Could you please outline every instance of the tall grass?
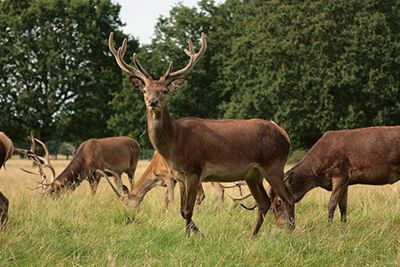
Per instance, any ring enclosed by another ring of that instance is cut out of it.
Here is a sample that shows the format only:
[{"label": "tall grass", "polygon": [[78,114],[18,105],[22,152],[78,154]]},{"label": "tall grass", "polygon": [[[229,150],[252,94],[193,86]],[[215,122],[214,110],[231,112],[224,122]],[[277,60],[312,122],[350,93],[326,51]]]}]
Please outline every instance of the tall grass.
[{"label": "tall grass", "polygon": [[[35,187],[38,179],[19,170],[19,167],[30,168],[30,162],[14,159],[8,162],[6,170],[0,170],[0,190],[10,199],[9,220],[8,228],[0,235],[0,266],[144,266],[182,266],[190,265],[213,266],[232,265],[251,266],[255,265],[286,266],[381,266],[400,265],[400,183],[390,186],[375,187],[371,186],[352,186],[349,191],[348,225],[341,224],[337,215],[333,226],[327,223],[327,204],[329,193],[318,189],[311,192],[296,206],[297,227],[293,234],[274,225],[273,217],[269,212],[258,237],[254,240],[250,238],[250,232],[255,219],[255,213],[242,210],[227,198],[224,212],[218,212],[214,191],[210,186],[206,186],[206,198],[202,205],[195,210],[194,220],[206,237],[184,238],[184,222],[179,213],[179,201],[175,201],[175,211],[166,213],[163,200],[165,189],[161,188],[154,189],[145,198],[138,214],[133,214],[126,211],[115,197],[104,181],[100,184],[96,197],[91,197],[87,183],[82,184],[76,191],[60,199],[54,200],[41,196],[38,191],[31,191],[27,187]],[[66,165],[67,161],[55,161],[55,166],[58,172]],[[141,161],[135,177],[142,173],[148,162]]]}]

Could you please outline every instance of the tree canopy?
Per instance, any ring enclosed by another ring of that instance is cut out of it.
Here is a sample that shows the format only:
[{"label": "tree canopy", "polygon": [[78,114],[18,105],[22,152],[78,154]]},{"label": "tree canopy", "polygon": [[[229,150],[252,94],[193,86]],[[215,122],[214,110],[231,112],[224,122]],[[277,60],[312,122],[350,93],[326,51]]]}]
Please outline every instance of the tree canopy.
[{"label": "tree canopy", "polygon": [[[80,1],[76,0],[30,0],[8,1],[0,1],[0,63],[2,70],[0,77],[0,105],[5,115],[0,117],[0,128],[8,133],[15,139],[20,139],[33,129],[38,136],[46,140],[80,141],[87,138],[111,135],[112,131],[107,128],[107,121],[112,114],[108,104],[112,99],[112,93],[121,88],[122,73],[116,68],[108,50],[107,41],[109,32],[116,31],[117,39],[121,40],[122,34],[119,28],[122,24],[119,18],[119,6],[105,0]],[[134,50],[138,49],[138,42],[130,37],[129,49]]]},{"label": "tree canopy", "polygon": [[[170,110],[175,118],[190,116],[209,118],[261,118],[274,121],[287,130],[295,148],[308,148],[327,130],[362,127],[376,125],[400,125],[400,2],[393,0],[339,0],[293,1],[227,0],[221,5],[209,0],[201,0],[195,8],[177,4],[170,11],[169,15],[159,17],[151,44],[139,47],[136,40],[129,37],[128,54],[138,50],[138,57],[143,66],[157,79],[164,72],[172,59],[176,68],[184,66],[188,59],[183,51],[190,36],[198,48],[201,31],[207,33],[208,49],[196,68],[186,77],[187,83],[169,97]],[[121,43],[122,34],[118,6],[108,1],[67,1],[25,0],[25,1],[0,1],[0,59],[3,69],[0,78],[0,104],[6,116],[0,116],[0,128],[14,136],[20,136],[31,129],[40,129],[40,133],[47,138],[75,140],[106,135],[128,135],[139,140],[143,146],[150,147],[146,134],[139,138],[145,129],[145,108],[141,93],[134,89],[126,76],[122,74],[108,50],[106,42],[109,31],[117,31],[117,42]]]}]

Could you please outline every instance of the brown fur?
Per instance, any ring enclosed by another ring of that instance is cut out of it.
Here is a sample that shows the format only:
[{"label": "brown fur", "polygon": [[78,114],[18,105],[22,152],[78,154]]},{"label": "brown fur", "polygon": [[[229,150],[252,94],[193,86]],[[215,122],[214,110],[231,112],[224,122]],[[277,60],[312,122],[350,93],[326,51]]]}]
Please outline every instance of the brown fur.
[{"label": "brown fur", "polygon": [[[169,168],[167,164],[160,154],[156,150],[149,165],[144,172],[140,178],[132,185],[128,195],[122,197],[127,198],[131,200],[130,207],[134,209],[138,208],[145,195],[153,188],[157,186],[161,186],[167,188],[165,196],[165,202],[166,210],[173,209],[174,199],[174,190],[176,181],[172,175]],[[224,188],[217,183],[211,183],[217,192],[219,201],[219,206],[221,210],[223,206]],[[197,196],[196,202],[199,206],[205,197],[204,191],[201,184]],[[123,200],[124,204],[128,201]]]},{"label": "brown fur", "polygon": [[13,151],[14,149],[12,141],[9,139],[7,135],[6,135],[2,132],[0,132],[0,142],[2,145],[0,148],[0,168],[5,165],[5,162],[12,157]]},{"label": "brown fur", "polygon": [[[292,168],[285,174],[288,187],[293,194],[296,202],[300,201],[305,194],[313,188],[320,187],[332,192],[328,205],[329,215],[329,221],[332,221],[335,209],[338,203],[341,213],[341,218],[342,222],[346,222],[348,186],[354,184],[382,185],[396,183],[400,178],[400,126],[393,126],[391,127],[373,127],[350,130],[332,131],[326,132],[309,151],[300,162]],[[279,207],[280,201],[272,192],[272,205],[277,219],[282,216],[282,211]]]},{"label": "brown fur", "polygon": [[[12,157],[13,151],[13,144],[11,140],[2,132],[0,132],[0,167],[5,166],[5,162]],[[8,219],[8,212],[9,202],[2,192],[0,192],[0,229],[3,229]]]},{"label": "brown fur", "polygon": [[180,182],[181,194],[181,213],[186,222],[186,233],[199,232],[192,219],[194,205],[196,200],[197,191],[201,182],[211,181],[218,182],[231,182],[245,180],[259,207],[258,217],[252,233],[257,234],[271,203],[261,183],[265,177],[284,201],[286,208],[289,228],[294,229],[294,202],[290,193],[283,184],[283,170],[290,148],[290,141],[285,131],[274,123],[258,119],[248,120],[210,120],[194,118],[175,120],[171,118],[167,108],[167,93],[177,90],[183,82],[184,75],[194,67],[205,52],[207,46],[204,33],[202,36],[202,43],[199,52],[195,53],[191,42],[189,42],[189,49],[184,51],[190,58],[189,63],[182,69],[171,73],[172,63],[164,75],[158,80],[153,80],[141,66],[134,55],[133,60],[134,65],[128,65],[123,59],[127,43],[125,39],[118,51],[113,46],[113,34],[111,33],[109,39],[109,48],[121,69],[130,74],[133,86],[142,91],[147,109],[147,121],[149,137],[154,148],[165,158],[174,177]]},{"label": "brown fur", "polygon": [[101,177],[94,172],[98,169],[102,170],[107,169],[112,170],[120,175],[124,172],[128,175],[131,185],[133,182],[134,174],[136,169],[138,160],[140,155],[140,145],[133,139],[126,137],[107,137],[109,138],[94,139],[90,139],[82,143],[71,161],[68,165],[55,179],[50,185],[47,192],[51,194],[57,192],[64,188],[70,190],[74,190],[85,178],[89,181],[91,188],[92,194],[95,194],[100,178]]}]

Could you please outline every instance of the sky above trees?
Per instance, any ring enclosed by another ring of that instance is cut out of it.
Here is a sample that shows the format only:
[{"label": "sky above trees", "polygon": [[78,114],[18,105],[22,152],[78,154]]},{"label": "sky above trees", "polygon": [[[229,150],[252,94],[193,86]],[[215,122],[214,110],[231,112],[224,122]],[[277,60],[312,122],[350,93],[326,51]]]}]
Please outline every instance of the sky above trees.
[{"label": "sky above trees", "polygon": [[[178,3],[182,3],[183,5],[192,7],[197,4],[198,0],[148,0],[144,1],[122,0],[116,0],[112,1],[121,5],[120,17],[122,22],[126,24],[123,28],[124,32],[133,36],[138,39],[141,44],[149,44],[154,33],[155,26],[160,15],[167,16],[171,8]],[[217,0],[216,3],[221,3],[225,0]]]}]

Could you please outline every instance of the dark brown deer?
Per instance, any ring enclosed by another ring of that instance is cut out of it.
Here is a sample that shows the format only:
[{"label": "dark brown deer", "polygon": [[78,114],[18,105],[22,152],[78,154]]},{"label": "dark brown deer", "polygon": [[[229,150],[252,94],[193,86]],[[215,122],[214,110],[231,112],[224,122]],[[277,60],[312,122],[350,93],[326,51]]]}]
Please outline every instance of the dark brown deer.
[{"label": "dark brown deer", "polygon": [[[17,150],[26,155],[35,162],[38,167],[38,172],[42,179],[41,183],[45,194],[57,194],[66,191],[73,191],[83,180],[87,180],[90,184],[92,196],[96,193],[100,177],[96,172],[97,168],[101,170],[108,169],[112,170],[120,175],[124,172],[128,175],[130,183],[133,184],[134,175],[140,154],[140,146],[135,140],[127,137],[110,137],[108,138],[92,139],[82,142],[73,158],[66,168],[56,177],[54,168],[50,161],[49,152],[45,144],[36,138],[33,140],[37,142],[42,146],[45,153],[44,157],[38,156],[32,152],[20,149]],[[52,177],[50,184],[45,183],[46,177],[43,170],[45,167],[50,168]]]},{"label": "dark brown deer", "polygon": [[288,226],[294,230],[294,199],[286,188],[283,180],[284,174],[283,170],[290,148],[290,139],[286,132],[275,123],[259,119],[243,120],[211,120],[195,118],[188,118],[176,120],[172,119],[168,111],[167,102],[168,94],[178,89],[183,82],[183,78],[189,71],[193,69],[206,50],[206,43],[205,34],[201,35],[202,43],[199,52],[195,54],[191,40],[189,40],[189,49],[184,51],[190,58],[189,62],[183,69],[172,72],[172,61],[165,74],[159,80],[154,80],[139,63],[134,53],[133,56],[133,65],[128,65],[123,59],[127,46],[126,38],[117,51],[114,47],[113,40],[113,32],[109,37],[109,48],[121,69],[130,75],[130,79],[134,87],[142,92],[147,110],[147,124],[149,137],[153,146],[166,160],[173,175],[180,183],[181,191],[181,213],[186,222],[186,234],[199,231],[192,219],[193,212],[198,188],[201,182],[213,181],[218,182],[233,182],[241,180],[246,181],[258,206],[258,216],[251,234],[256,235],[271,204],[267,194],[262,184],[263,178],[267,179],[277,193],[283,200],[286,206]]},{"label": "dark brown deer", "polygon": [[[174,201],[174,190],[176,182],[170,171],[167,164],[160,154],[155,150],[152,160],[140,178],[131,186],[130,191],[125,185],[122,191],[117,189],[111,184],[110,184],[113,190],[122,201],[124,203],[128,204],[131,209],[138,209],[146,194],[153,188],[157,186],[162,186],[167,188],[165,195],[165,202],[166,210],[173,209]],[[223,211],[224,199],[224,194],[225,188],[231,188],[236,187],[240,188],[241,183],[229,186],[225,186],[218,183],[212,182],[212,185],[217,193],[219,209]],[[197,193],[196,204],[200,205],[205,197],[204,191],[201,183],[199,190]],[[116,184],[122,184],[122,182],[119,175],[114,175],[119,182]],[[99,174],[104,176],[106,172],[98,172]]]},{"label": "dark brown deer", "polygon": [[[4,167],[7,160],[10,159],[13,153],[13,144],[11,140],[2,132],[0,132],[0,170],[3,165]],[[8,212],[9,202],[8,200],[0,190],[0,229],[3,229],[8,219]]]},{"label": "dark brown deer", "polygon": [[[330,131],[326,132],[314,145],[303,158],[300,162],[285,173],[285,181],[288,188],[293,195],[296,202],[300,201],[307,192],[316,187],[321,187],[332,192],[328,204],[329,222],[333,222],[334,212],[338,204],[341,214],[341,221],[346,222],[348,186],[355,184],[380,185],[391,184],[397,182],[400,178],[400,126],[394,126],[392,127],[373,127],[350,130]],[[276,196],[272,190],[270,190],[273,211],[278,222],[282,222],[283,215],[280,198]]]}]

